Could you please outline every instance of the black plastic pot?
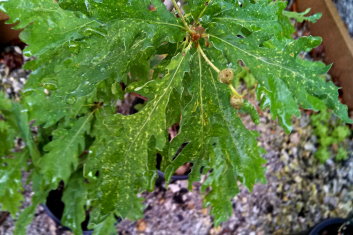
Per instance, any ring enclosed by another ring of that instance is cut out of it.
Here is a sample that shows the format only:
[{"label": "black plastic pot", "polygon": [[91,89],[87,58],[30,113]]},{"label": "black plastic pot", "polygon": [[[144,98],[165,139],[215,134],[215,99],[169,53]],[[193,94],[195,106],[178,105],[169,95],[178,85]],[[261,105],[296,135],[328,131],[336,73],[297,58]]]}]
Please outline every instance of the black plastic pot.
[{"label": "black plastic pot", "polygon": [[340,229],[340,234],[343,235],[352,235],[353,233],[353,225],[348,219],[336,218],[330,218],[332,219],[327,219],[323,221],[318,224],[310,231],[309,235],[337,235]]},{"label": "black plastic pot", "polygon": [[[45,204],[42,204],[42,206],[48,215],[57,225],[61,226],[62,230],[66,231],[70,231],[71,229],[62,225],[61,220],[64,210],[64,206],[65,206],[61,199],[63,193],[62,189],[56,189],[58,190],[54,190],[50,191]],[[86,227],[88,226],[89,216],[87,216],[86,219],[81,225],[83,231],[83,235],[91,235],[93,232],[93,230],[90,230]]]},{"label": "black plastic pot", "polygon": [[[65,206],[61,199],[63,193],[62,188],[59,187],[59,189],[51,191],[48,196],[45,204],[42,204],[42,206],[48,215],[57,225],[61,226],[62,230],[68,231],[71,229],[62,225],[61,220],[64,210],[64,206]],[[89,217],[87,212],[87,216],[85,221],[81,224],[83,232],[83,235],[91,235],[93,232],[93,230],[88,230],[87,226],[88,226]],[[188,179],[188,175],[175,175],[170,179],[173,181],[183,180],[187,180]],[[157,172],[159,177],[158,181],[163,181],[165,180],[165,176],[163,172],[158,170]],[[117,220],[120,221],[119,217]]]},{"label": "black plastic pot", "polygon": [[8,212],[0,211],[0,227],[5,220],[6,220],[9,215],[9,213]]},{"label": "black plastic pot", "polygon": [[[173,175],[171,178],[172,181],[185,180],[189,179],[188,178],[188,175]],[[165,176],[163,172],[159,170],[156,172],[158,172],[158,176],[162,179],[164,180],[165,178]]]}]

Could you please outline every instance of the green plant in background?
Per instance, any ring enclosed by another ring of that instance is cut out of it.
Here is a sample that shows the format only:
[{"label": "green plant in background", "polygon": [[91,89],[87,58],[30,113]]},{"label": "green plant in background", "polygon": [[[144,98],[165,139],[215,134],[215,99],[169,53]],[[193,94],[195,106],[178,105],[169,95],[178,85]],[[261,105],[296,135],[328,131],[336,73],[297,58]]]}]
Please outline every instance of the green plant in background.
[{"label": "green plant in background", "polygon": [[[325,82],[320,77],[330,69],[324,63],[303,60],[298,54],[318,46],[321,42],[320,38],[309,36],[293,40],[294,29],[289,18],[315,21],[319,16],[307,17],[303,14],[285,12],[286,1],[260,0],[188,0],[181,10],[174,0],[174,11],[168,11],[160,0],[0,0],[0,9],[9,15],[12,23],[18,23],[16,28],[24,28],[20,38],[28,44],[25,54],[37,58],[24,66],[32,72],[23,91],[19,112],[27,122],[34,120],[39,132],[35,139],[27,128],[6,129],[5,136],[10,139],[16,136],[22,137],[26,145],[25,153],[19,157],[11,152],[11,140],[1,147],[2,154],[13,157],[1,157],[0,194],[2,208],[11,211],[14,217],[22,199],[19,193],[22,189],[20,170],[28,171],[34,193],[31,204],[17,218],[16,234],[24,234],[26,225],[30,222],[37,206],[45,201],[49,192],[63,183],[65,207],[62,222],[77,234],[81,234],[81,223],[85,218],[86,211],[90,211],[90,226],[98,234],[108,234],[114,231],[115,216],[136,219],[142,215],[144,207],[139,193],[153,189],[156,178],[156,153],[162,155],[161,169],[169,179],[178,167],[187,162],[194,163],[188,181],[198,181],[203,173],[208,176],[202,187],[205,206],[210,207],[216,226],[232,214],[231,199],[238,193],[237,181],[251,190],[256,182],[265,182],[263,152],[256,140],[258,133],[247,129],[239,117],[239,112],[248,113],[257,124],[259,119],[257,111],[238,91],[236,77],[242,77],[251,85],[256,78],[256,95],[262,109],[269,108],[273,116],[288,133],[292,128],[292,116],[300,116],[299,108],[317,110],[324,105],[345,122],[352,122],[347,115],[347,107],[339,103],[337,87],[331,82]],[[147,102],[137,114],[125,116],[116,113],[116,103],[126,92],[134,92],[147,98]],[[172,141],[168,142],[167,129],[175,123],[180,123],[179,133]],[[9,115],[5,123],[17,121],[17,115]],[[4,200],[9,193],[17,194],[11,201]],[[18,166],[14,174],[13,163]]]},{"label": "green plant in background", "polygon": [[[0,203],[2,206],[0,209],[8,211],[14,215],[18,210],[21,205],[21,201],[23,200],[22,189],[23,188],[21,180],[22,176],[22,169],[27,169],[27,164],[26,159],[29,154],[28,149],[35,157],[38,153],[34,152],[33,143],[30,134],[30,129],[28,123],[27,113],[22,111],[22,109],[20,105],[6,98],[5,94],[0,91],[0,170]],[[27,145],[27,149],[20,151],[20,146],[15,144],[15,140],[19,138],[25,141]]]},{"label": "green plant in background", "polygon": [[239,86],[242,81],[247,89],[248,90],[254,90],[257,83],[256,79],[255,78],[249,69],[245,66],[238,67],[239,71],[235,73],[235,78],[233,81],[233,83],[235,87],[239,87]]},{"label": "green plant in background", "polygon": [[314,132],[318,139],[318,148],[314,155],[322,162],[325,162],[334,155],[336,161],[344,160],[348,158],[348,153],[344,144],[345,140],[351,135],[351,131],[349,127],[344,124],[343,122],[332,116],[332,114],[325,109],[322,109],[320,112],[311,116],[311,124],[313,128]]}]

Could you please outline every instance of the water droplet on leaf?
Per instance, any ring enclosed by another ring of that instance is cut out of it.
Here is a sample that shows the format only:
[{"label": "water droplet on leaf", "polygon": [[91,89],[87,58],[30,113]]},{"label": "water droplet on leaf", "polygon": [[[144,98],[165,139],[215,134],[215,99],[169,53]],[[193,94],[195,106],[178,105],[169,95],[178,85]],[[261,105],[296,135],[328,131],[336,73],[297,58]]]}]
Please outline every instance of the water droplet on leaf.
[{"label": "water droplet on leaf", "polygon": [[32,94],[34,91],[34,89],[30,88],[23,90],[23,94],[27,96]]},{"label": "water droplet on leaf", "polygon": [[73,59],[72,58],[68,58],[64,60],[63,63],[63,64],[67,66],[71,64],[73,61]]},{"label": "water droplet on leaf", "polygon": [[26,49],[23,53],[24,56],[28,57],[32,57],[32,52],[27,50]]},{"label": "water droplet on leaf", "polygon": [[70,42],[68,46],[70,52],[75,54],[79,53],[79,48],[80,50],[79,44],[75,42]]},{"label": "water droplet on leaf", "polygon": [[72,96],[70,96],[66,98],[66,103],[69,104],[74,104],[76,101],[77,100],[76,97]]},{"label": "water droplet on leaf", "polygon": [[42,83],[42,85],[45,89],[50,90],[56,90],[58,87],[55,81],[51,80],[53,81],[46,81]]}]

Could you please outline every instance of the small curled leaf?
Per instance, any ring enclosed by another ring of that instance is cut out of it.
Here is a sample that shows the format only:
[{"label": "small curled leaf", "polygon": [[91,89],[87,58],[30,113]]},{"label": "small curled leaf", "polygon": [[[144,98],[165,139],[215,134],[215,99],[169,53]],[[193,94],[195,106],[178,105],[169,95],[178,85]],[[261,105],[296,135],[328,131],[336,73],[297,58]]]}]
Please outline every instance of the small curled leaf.
[{"label": "small curled leaf", "polygon": [[246,100],[244,100],[244,102],[240,109],[240,112],[244,113],[249,114],[252,120],[255,124],[259,124],[260,122],[260,118],[258,113],[256,109],[253,104]]}]

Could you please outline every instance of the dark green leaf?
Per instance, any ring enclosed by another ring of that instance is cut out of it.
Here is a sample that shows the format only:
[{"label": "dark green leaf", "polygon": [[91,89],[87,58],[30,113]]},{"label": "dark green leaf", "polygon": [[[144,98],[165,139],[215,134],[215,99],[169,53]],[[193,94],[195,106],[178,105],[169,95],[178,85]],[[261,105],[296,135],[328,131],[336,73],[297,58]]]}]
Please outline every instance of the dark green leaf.
[{"label": "dark green leaf", "polygon": [[218,82],[210,70],[207,64],[203,62],[200,56],[195,55],[193,60],[191,73],[187,84],[193,95],[192,99],[183,112],[183,116],[180,133],[172,142],[168,155],[172,158],[182,144],[187,143],[186,147],[179,153],[177,157],[170,162],[166,172],[169,177],[179,166],[187,162],[193,162],[193,171],[192,176],[199,175],[201,167],[212,170],[206,182],[204,187],[210,186],[212,190],[207,194],[205,204],[212,206],[211,212],[215,217],[217,224],[227,219],[230,215],[232,211],[231,200],[235,195],[238,190],[235,182],[239,181],[251,189],[256,182],[264,182],[264,170],[263,166],[265,162],[261,157],[263,150],[258,146],[256,141],[257,133],[247,130],[237,115],[236,111],[229,104],[230,95],[226,85]]},{"label": "dark green leaf", "polygon": [[184,73],[188,70],[189,62],[189,56],[186,50],[185,54],[181,53],[172,59],[168,67],[168,74],[154,86],[154,90],[155,98],[149,101],[145,107],[137,114],[128,116],[119,115],[113,115],[106,113],[98,116],[98,123],[94,133],[96,140],[92,148],[93,153],[91,159],[97,163],[90,166],[94,169],[88,169],[93,173],[98,170],[101,179],[96,188],[96,203],[100,204],[99,209],[102,215],[107,215],[115,210],[120,216],[134,219],[140,215],[143,209],[140,203],[142,199],[137,197],[137,193],[149,188],[151,178],[154,174],[154,169],[145,168],[148,164],[148,148],[149,142],[152,137],[155,139],[155,148],[162,150],[166,141],[166,108],[173,90],[179,89]]},{"label": "dark green leaf", "polygon": [[310,11],[311,9],[309,8],[303,12],[300,13],[296,12],[284,11],[283,14],[289,18],[293,18],[297,21],[301,23],[302,22],[306,20],[314,23],[322,17],[322,15],[323,14],[319,13],[309,16],[304,16],[307,15]]},{"label": "dark green leaf", "polygon": [[108,217],[107,217],[104,221],[98,224],[94,227],[94,230],[93,235],[113,235],[117,233],[116,231],[115,224],[116,220],[114,216],[112,215]]},{"label": "dark green leaf", "polygon": [[82,171],[78,171],[73,174],[69,180],[64,192],[62,199],[65,205],[65,206],[61,222],[64,225],[72,229],[75,234],[82,234],[81,223],[86,219],[86,213],[85,208],[87,197],[87,190],[84,181],[82,177]]},{"label": "dark green leaf", "polygon": [[85,134],[89,132],[91,125],[92,113],[87,116],[82,117],[76,121],[72,121],[72,125],[68,127],[66,123],[62,123],[55,131],[53,134],[53,140],[44,148],[47,153],[43,155],[40,161],[41,167],[41,172],[48,180],[48,184],[56,185],[62,180],[67,182],[72,172],[76,170],[79,160],[79,156],[83,151],[85,147]]}]

